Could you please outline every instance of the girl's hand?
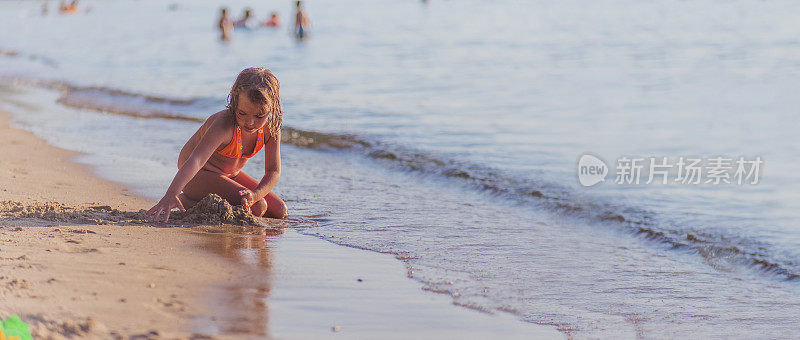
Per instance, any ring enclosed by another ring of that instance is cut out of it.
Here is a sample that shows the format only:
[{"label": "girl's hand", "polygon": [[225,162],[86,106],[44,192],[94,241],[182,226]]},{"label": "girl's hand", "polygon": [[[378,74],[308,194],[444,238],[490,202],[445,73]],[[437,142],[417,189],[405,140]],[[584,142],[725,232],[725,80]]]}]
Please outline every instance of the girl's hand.
[{"label": "girl's hand", "polygon": [[180,211],[184,212],[186,211],[183,206],[179,198],[175,195],[166,195],[153,207],[147,211],[146,216],[156,222],[161,214],[165,213],[163,222],[166,223],[170,215],[171,210],[174,208],[179,208]]},{"label": "girl's hand", "polygon": [[238,192],[241,196],[241,201],[243,206],[247,208],[249,208],[255,203],[254,200],[255,197],[253,192],[251,190],[247,189],[243,189]]}]

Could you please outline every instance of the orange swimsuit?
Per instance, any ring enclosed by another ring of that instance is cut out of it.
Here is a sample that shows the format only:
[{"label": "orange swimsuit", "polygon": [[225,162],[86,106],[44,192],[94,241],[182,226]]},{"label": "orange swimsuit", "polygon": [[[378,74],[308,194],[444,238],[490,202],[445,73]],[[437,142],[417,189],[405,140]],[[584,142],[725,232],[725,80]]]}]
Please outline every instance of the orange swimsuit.
[{"label": "orange swimsuit", "polygon": [[258,138],[255,146],[252,153],[248,156],[244,156],[242,152],[242,136],[240,127],[237,124],[231,141],[223,150],[217,151],[220,155],[230,158],[250,158],[256,154],[264,145],[264,138],[263,129],[258,129]]}]

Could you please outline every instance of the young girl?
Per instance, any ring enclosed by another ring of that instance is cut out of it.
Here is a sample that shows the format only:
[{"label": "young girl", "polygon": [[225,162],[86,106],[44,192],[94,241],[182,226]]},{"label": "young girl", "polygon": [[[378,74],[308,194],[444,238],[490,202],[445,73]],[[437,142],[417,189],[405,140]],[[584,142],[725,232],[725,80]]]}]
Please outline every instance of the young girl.
[{"label": "young girl", "polygon": [[[210,116],[182,148],[178,160],[179,169],[163,198],[146,213],[156,222],[163,212],[166,223],[173,208],[178,208],[183,212],[211,193],[218,194],[232,204],[248,207],[254,215],[283,219],[287,214],[286,204],[271,191],[280,177],[280,150],[282,111],[279,96],[279,83],[273,73],[263,68],[248,68],[241,72],[234,83],[229,95],[227,108]],[[259,182],[242,171],[248,159],[256,154],[263,147],[265,151],[265,175]]]}]

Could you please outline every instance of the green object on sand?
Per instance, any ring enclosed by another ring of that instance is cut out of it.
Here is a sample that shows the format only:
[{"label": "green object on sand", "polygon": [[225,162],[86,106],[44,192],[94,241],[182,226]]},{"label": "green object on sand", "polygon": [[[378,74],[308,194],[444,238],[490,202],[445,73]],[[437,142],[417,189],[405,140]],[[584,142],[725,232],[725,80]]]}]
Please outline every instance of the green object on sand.
[{"label": "green object on sand", "polygon": [[15,339],[24,340],[32,340],[32,335],[31,337],[29,326],[25,323],[16,315],[13,315],[0,322],[0,339],[7,340]]}]

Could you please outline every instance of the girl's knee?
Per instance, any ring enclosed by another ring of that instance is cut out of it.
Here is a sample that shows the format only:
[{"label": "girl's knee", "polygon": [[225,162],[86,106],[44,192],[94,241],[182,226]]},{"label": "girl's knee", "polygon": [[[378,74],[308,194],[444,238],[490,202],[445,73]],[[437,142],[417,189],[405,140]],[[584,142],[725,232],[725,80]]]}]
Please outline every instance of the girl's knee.
[{"label": "girl's knee", "polygon": [[274,206],[269,206],[269,216],[267,217],[276,218],[284,218],[288,216],[288,209],[283,201],[279,201],[274,204]]},{"label": "girl's knee", "polygon": [[251,206],[251,213],[255,216],[261,217],[262,216],[267,212],[267,204],[265,199],[261,199]]}]

